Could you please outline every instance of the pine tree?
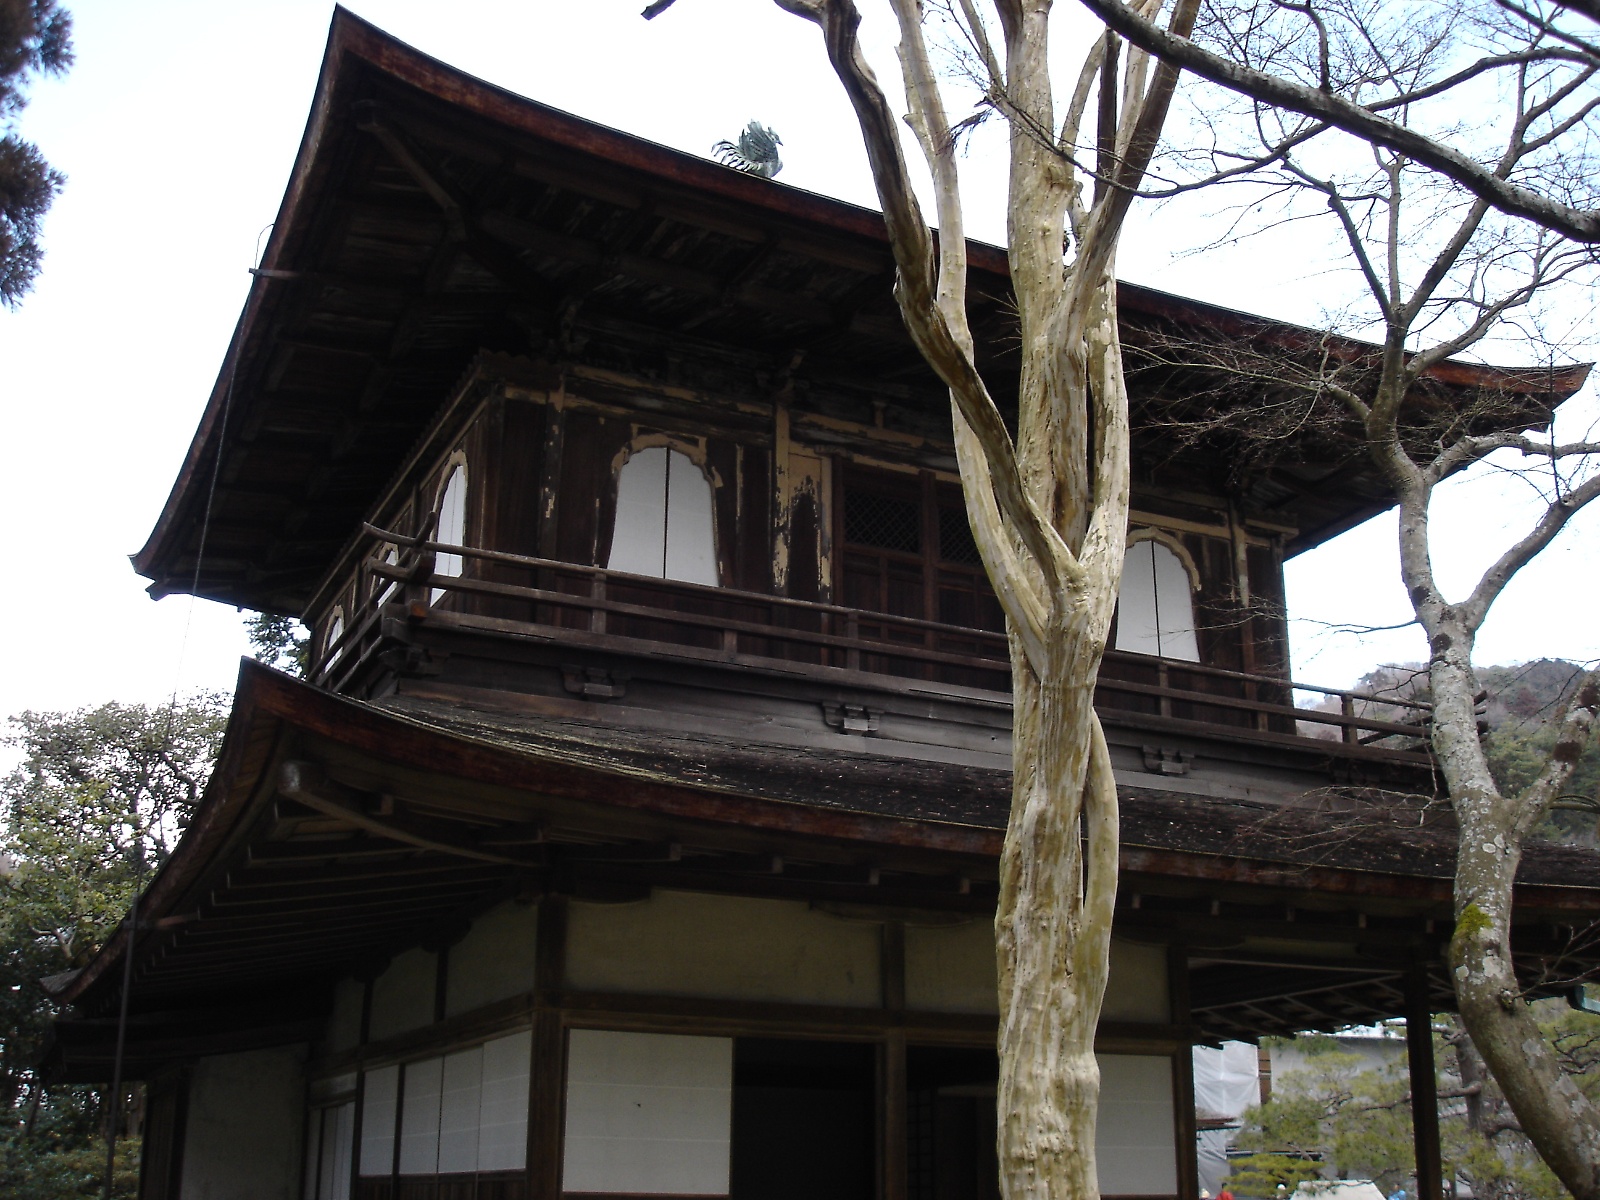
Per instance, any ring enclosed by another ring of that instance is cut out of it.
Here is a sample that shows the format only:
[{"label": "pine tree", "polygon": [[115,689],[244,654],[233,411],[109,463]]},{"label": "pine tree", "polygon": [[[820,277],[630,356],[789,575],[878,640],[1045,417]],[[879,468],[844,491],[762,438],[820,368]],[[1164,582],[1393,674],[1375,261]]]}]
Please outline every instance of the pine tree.
[{"label": "pine tree", "polygon": [[62,173],[51,167],[37,146],[21,137],[14,126],[26,103],[26,89],[37,76],[62,74],[72,63],[70,14],[54,0],[0,0],[0,304],[14,309],[32,288],[43,258],[39,238],[41,220],[66,181]]}]

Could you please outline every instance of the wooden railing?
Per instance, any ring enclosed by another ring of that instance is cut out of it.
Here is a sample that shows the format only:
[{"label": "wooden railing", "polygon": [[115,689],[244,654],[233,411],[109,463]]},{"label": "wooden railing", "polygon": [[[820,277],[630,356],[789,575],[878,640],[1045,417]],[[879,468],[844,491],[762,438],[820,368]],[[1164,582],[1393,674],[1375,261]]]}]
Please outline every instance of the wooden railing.
[{"label": "wooden railing", "polygon": [[[386,562],[381,551],[363,561],[360,588],[366,600],[315,664],[310,677],[333,690],[341,690],[366,668],[380,648],[380,624],[386,613],[420,621],[438,613],[478,628],[506,632],[564,630],[572,642],[612,644],[620,639],[682,647],[697,657],[730,662],[802,664],[1002,692],[1010,691],[1009,648],[1003,633],[760,593],[658,579],[547,559],[404,537],[368,525],[374,543],[398,548],[398,562]],[[1096,691],[1097,707],[1274,734],[1415,752],[1426,743],[1430,710],[1426,703],[1311,685],[1189,662],[1111,650],[1104,657]],[[438,574],[437,556],[459,555],[462,574]],[[1296,696],[1314,697],[1320,708],[1296,705]]]}]

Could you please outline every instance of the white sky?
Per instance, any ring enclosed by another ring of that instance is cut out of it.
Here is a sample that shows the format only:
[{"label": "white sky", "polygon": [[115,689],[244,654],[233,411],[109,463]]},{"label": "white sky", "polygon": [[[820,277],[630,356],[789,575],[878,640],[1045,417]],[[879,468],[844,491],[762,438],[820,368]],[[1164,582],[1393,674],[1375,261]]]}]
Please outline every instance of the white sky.
[{"label": "white sky", "polygon": [[[12,580],[1,590],[0,714],[122,700],[160,701],[175,689],[230,688],[246,643],[234,610],[181,597],[150,602],[125,557],[143,544],[181,462],[241,306],[260,234],[274,218],[307,115],[332,9],[324,0],[74,0],[78,62],[66,77],[39,84],[20,127],[70,179],[45,226],[47,257],[38,289],[17,313],[0,312],[0,484]],[[684,0],[655,23],[638,19],[643,0],[362,0],[356,12],[442,60],[545,103],[699,154],[755,117],[783,136],[784,182],[870,205],[872,192],[858,135],[814,30],[763,0]],[[1191,213],[1151,208],[1135,215],[1120,258],[1123,277],[1231,306],[1311,323],[1338,286],[1297,235],[1204,258],[1174,258],[1201,235]],[[1592,607],[1600,574],[1592,551],[1595,520],[1587,518],[1508,591],[1481,642],[1480,662],[1600,655]],[[1300,617],[1383,625],[1409,615],[1396,578],[1393,521],[1380,519],[1295,562],[1290,573],[1291,612]],[[1464,578],[1521,515],[1515,490],[1494,478],[1457,488],[1463,500],[1441,518],[1440,562],[1446,580]],[[1313,623],[1294,627],[1297,678],[1345,686],[1376,662],[1421,656],[1416,631],[1363,639],[1322,635]],[[975,184],[968,227],[973,236],[1001,241],[1001,185],[990,142],[977,145],[964,168]],[[897,75],[880,20],[868,38],[882,77]]]}]

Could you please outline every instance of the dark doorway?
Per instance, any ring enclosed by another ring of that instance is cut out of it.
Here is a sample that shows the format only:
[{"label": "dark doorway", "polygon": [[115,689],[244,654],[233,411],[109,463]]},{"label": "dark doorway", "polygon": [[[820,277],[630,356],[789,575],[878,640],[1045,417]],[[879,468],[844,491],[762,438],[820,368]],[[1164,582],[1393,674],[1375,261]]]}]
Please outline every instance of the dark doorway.
[{"label": "dark doorway", "polygon": [[873,1200],[875,1193],[875,1047],[861,1044],[742,1038],[735,1041],[730,1200]]},{"label": "dark doorway", "polygon": [[994,1050],[912,1046],[907,1051],[908,1200],[999,1200],[998,1168],[995,1144],[997,1061]]}]

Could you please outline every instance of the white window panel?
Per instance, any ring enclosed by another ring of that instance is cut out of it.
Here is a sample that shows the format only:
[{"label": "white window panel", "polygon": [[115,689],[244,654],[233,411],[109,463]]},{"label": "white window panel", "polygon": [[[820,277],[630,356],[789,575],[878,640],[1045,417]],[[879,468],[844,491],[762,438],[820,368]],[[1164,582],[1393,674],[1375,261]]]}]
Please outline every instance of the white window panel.
[{"label": "white window panel", "polygon": [[663,447],[649,447],[635,452],[621,468],[612,543],[606,566],[612,570],[714,586],[720,584],[716,563],[712,487],[707,477],[686,454]]},{"label": "white window panel", "polygon": [[366,1073],[363,1096],[362,1133],[358,1170],[362,1176],[389,1176],[394,1169],[395,1129],[400,1077],[400,1067],[389,1066]]},{"label": "white window panel", "polygon": [[1127,549],[1119,598],[1116,649],[1187,661],[1199,662],[1190,580],[1183,563],[1170,547],[1148,538],[1136,542]]},{"label": "white window panel", "polygon": [[608,569],[661,578],[665,573],[666,502],[668,450],[663,447],[650,447],[636,452],[625,462],[620,472],[612,546],[607,565]]},{"label": "white window panel", "polygon": [[443,1059],[435,1058],[407,1064],[404,1071],[399,1154],[399,1174],[404,1175],[434,1175],[438,1168],[439,1126]]},{"label": "white window panel", "polygon": [[317,1200],[349,1200],[351,1161],[355,1107],[353,1102],[322,1111],[321,1170]]},{"label": "white window panel", "polygon": [[671,451],[668,460],[664,576],[668,579],[713,586],[719,585],[715,555],[712,487],[706,476],[686,455]]},{"label": "white window panel", "polygon": [[1177,1192],[1175,1122],[1171,1058],[1155,1056],[1103,1055],[1097,1056],[1102,1078],[1096,1138],[1096,1153],[1100,1190],[1103,1195],[1172,1195]]},{"label": "white window panel", "polygon": [[[466,476],[464,468],[458,465],[451,470],[440,500],[438,521],[433,540],[440,543],[465,546],[466,516]],[[435,574],[454,577],[462,574],[462,556],[456,553],[438,553],[435,562]],[[444,589],[434,588],[431,603],[436,603],[445,593]]]},{"label": "white window panel", "polygon": [[476,1171],[478,1163],[479,1121],[483,1059],[482,1046],[469,1049],[443,1058],[438,1161],[438,1173],[447,1174]]},{"label": "white window panel", "polygon": [[728,1194],[732,1085],[732,1039],[574,1029],[569,1040],[564,1177],[564,1191],[716,1196]]},{"label": "white window panel", "polygon": [[530,1030],[485,1043],[483,1047],[482,1088],[479,1124],[478,1171],[520,1170],[525,1166],[532,1038]]}]

